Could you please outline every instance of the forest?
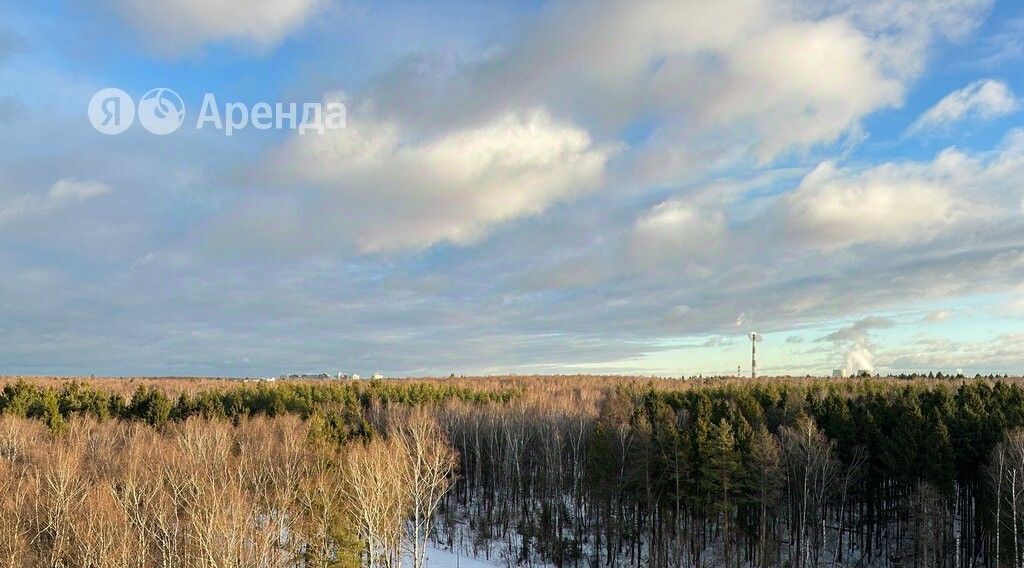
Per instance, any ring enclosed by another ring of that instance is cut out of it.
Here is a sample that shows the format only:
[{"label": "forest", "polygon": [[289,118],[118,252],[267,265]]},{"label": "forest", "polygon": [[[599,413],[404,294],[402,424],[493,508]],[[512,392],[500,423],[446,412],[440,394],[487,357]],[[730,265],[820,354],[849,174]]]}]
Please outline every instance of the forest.
[{"label": "forest", "polygon": [[1008,378],[705,379],[676,380],[585,376],[253,383],[201,380],[106,380],[8,379],[0,392],[0,565],[118,567],[183,566],[331,566],[389,568],[430,566],[430,550],[443,549],[501,566],[604,567],[1024,566],[1024,381]]}]

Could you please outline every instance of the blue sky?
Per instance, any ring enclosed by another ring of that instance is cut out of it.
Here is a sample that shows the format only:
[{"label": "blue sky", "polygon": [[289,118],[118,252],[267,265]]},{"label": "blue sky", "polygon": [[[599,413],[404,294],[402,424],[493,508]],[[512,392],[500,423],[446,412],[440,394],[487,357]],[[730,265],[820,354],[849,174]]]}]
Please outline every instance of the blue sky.
[{"label": "blue sky", "polygon": [[[252,376],[318,370],[400,375],[593,371],[666,375],[730,373],[749,362],[747,332],[759,331],[762,372],[824,375],[834,368],[1024,373],[1024,103],[1024,7],[1001,0],[867,0],[819,4],[802,0],[473,2],[351,2],[344,0],[195,0],[20,3],[0,0],[0,286],[0,373]],[[348,128],[317,133],[246,128],[233,135],[195,125],[206,93],[224,104],[345,102]],[[88,123],[88,101],[103,87],[119,87],[137,99],[155,86],[174,89],[187,106],[183,127],[168,136],[153,136],[137,124],[116,137],[99,133]]]}]

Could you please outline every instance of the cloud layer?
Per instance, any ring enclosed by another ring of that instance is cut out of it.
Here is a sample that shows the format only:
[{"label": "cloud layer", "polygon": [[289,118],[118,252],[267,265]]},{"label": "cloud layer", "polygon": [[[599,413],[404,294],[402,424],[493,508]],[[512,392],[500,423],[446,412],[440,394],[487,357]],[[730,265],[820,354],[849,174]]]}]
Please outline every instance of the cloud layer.
[{"label": "cloud layer", "polygon": [[[663,1],[555,0],[535,6],[496,3],[478,11],[458,2],[424,8],[373,3],[329,31],[315,20],[335,3],[300,0],[207,3],[107,1],[158,56],[91,57],[70,20],[49,28],[9,20],[27,40],[0,69],[5,90],[0,97],[0,269],[0,356],[12,370],[246,374],[322,369],[402,374],[516,371],[731,372],[748,357],[745,333],[762,332],[764,368],[791,373],[933,364],[1024,368],[1024,357],[1005,348],[1021,318],[1019,284],[1024,278],[1024,148],[1011,69],[974,68],[953,54],[978,52],[991,1],[846,0],[828,3],[788,0]],[[197,93],[216,88],[219,100],[310,101],[341,98],[348,104],[348,129],[319,135],[248,130],[231,137],[184,128],[170,137],[152,137],[138,128],[116,137],[100,137],[83,118],[84,101],[102,84],[137,85],[157,77],[179,80],[190,108]],[[921,116],[920,135],[975,120],[990,120],[986,128],[951,141],[903,134]],[[950,96],[934,84],[968,85]],[[50,46],[59,56],[32,53],[32,45]],[[954,356],[927,355],[944,344]],[[6,114],[4,100],[21,104]]]}]

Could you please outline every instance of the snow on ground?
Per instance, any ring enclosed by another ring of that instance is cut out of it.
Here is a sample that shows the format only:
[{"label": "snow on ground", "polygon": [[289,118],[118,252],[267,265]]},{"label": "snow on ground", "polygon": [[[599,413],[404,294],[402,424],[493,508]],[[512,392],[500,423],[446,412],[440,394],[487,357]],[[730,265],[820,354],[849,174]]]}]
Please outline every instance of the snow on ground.
[{"label": "snow on ground", "polygon": [[432,544],[427,547],[426,553],[427,559],[426,564],[426,568],[493,568],[504,565],[494,561],[489,561],[468,556],[449,551],[437,547]]}]

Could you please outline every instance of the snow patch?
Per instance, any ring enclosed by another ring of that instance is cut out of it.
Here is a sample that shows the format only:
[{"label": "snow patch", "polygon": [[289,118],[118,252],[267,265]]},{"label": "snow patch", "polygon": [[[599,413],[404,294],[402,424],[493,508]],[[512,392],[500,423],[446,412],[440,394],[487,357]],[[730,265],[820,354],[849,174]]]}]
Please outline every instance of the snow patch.
[{"label": "snow patch", "polygon": [[460,554],[440,548],[433,544],[427,545],[426,554],[427,559],[426,564],[426,568],[493,568],[504,565],[496,562],[491,562]]}]

